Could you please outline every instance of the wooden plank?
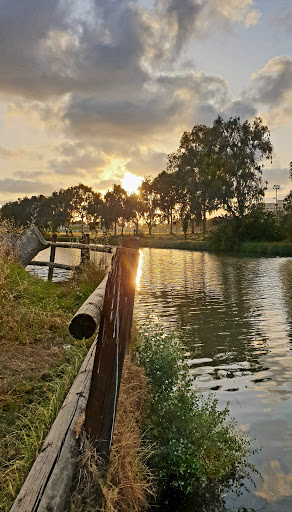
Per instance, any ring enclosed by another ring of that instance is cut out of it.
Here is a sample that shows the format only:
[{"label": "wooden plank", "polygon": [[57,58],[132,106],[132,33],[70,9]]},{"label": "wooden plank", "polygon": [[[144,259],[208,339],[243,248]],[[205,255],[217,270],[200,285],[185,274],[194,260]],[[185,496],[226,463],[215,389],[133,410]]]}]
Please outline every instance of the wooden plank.
[{"label": "wooden plank", "polygon": [[74,316],[71,321],[69,325],[69,329],[70,333],[74,338],[78,339],[89,338],[96,332],[97,328],[100,323],[101,313],[103,305],[106,286],[108,276],[106,276],[100,284],[79,309]]},{"label": "wooden plank", "polygon": [[124,357],[129,345],[133,309],[136,278],[139,254],[138,250],[119,247],[114,257],[107,283],[95,358],[91,384],[86,411],[85,426],[86,432],[95,444],[100,455],[107,462],[111,447],[115,417]]},{"label": "wooden plank", "polygon": [[[50,262],[54,263],[55,261],[55,257],[56,247],[52,246],[51,245],[50,256]],[[48,281],[52,281],[53,277],[53,266],[51,266],[49,267],[48,276]],[[52,242],[55,243],[57,239],[57,235],[58,234],[54,233],[52,235]]]},{"label": "wooden plank", "polygon": [[[80,249],[84,248],[84,244],[75,242],[55,242],[57,243],[48,242],[48,246],[52,246],[64,248],[73,248]],[[114,246],[106,245],[101,245],[89,244],[89,247],[90,251],[100,252],[104,252],[109,253],[113,252]]]},{"label": "wooden plank", "polygon": [[11,512],[61,512],[64,508],[69,492],[78,456],[78,445],[75,434],[77,422],[85,411],[89,390],[96,344],[95,339],[70,390],[56,419],[32,468],[22,488],[13,505]]},{"label": "wooden plank", "polygon": [[33,260],[27,265],[38,266],[46,266],[55,268],[60,269],[69,270],[73,270],[77,268],[77,266],[64,264],[52,262],[47,262],[35,260]]}]

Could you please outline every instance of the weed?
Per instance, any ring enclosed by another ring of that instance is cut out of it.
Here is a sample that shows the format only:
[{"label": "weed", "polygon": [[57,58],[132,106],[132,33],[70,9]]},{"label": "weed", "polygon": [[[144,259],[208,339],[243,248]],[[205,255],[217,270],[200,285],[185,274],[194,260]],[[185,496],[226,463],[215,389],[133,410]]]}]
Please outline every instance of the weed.
[{"label": "weed", "polygon": [[236,428],[236,423],[228,418],[228,408],[218,410],[216,398],[210,396],[206,397],[194,391],[192,382],[184,356],[183,349],[172,335],[167,335],[160,331],[152,331],[148,329],[139,335],[136,350],[137,362],[142,365],[149,380],[150,389],[148,401],[148,413],[144,428],[146,437],[149,443],[155,444],[155,450],[149,460],[151,471],[158,476],[158,492],[162,495],[167,489],[176,489],[185,496],[214,485],[221,490],[233,484],[240,486],[242,479],[247,476],[251,467],[247,460],[250,449],[250,443],[248,437]]}]

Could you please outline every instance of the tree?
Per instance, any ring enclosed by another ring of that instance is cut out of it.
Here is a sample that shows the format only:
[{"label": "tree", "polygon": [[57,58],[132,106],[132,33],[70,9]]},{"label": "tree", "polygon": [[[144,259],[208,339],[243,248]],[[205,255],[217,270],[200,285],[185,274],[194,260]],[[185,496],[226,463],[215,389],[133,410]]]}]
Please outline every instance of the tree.
[{"label": "tree", "polygon": [[219,115],[212,125],[214,149],[217,155],[216,162],[216,166],[218,166],[218,172],[222,179],[223,188],[222,205],[232,216],[241,218],[251,209],[254,204],[258,204],[263,198],[266,188],[266,183],[264,183],[262,178],[263,158],[272,159],[272,144],[270,138],[270,133],[268,127],[264,125],[260,117],[255,118],[252,123],[247,120],[241,124],[239,117],[231,117],[228,121],[224,121]]},{"label": "tree", "polygon": [[114,184],[113,189],[108,191],[105,195],[105,203],[110,213],[111,218],[114,223],[114,234],[117,235],[117,225],[119,220],[121,220],[122,232],[123,234],[123,230],[125,222],[125,209],[126,205],[127,195],[126,191],[119,185]]},{"label": "tree", "polygon": [[96,231],[100,227],[102,223],[102,219],[104,211],[103,206],[104,206],[104,202],[103,201],[100,193],[94,193],[93,197],[91,199],[88,204],[87,211],[87,217],[89,222],[90,228],[91,229]]},{"label": "tree", "polygon": [[145,208],[143,216],[146,223],[149,231],[149,235],[153,234],[152,233],[152,228],[156,223],[159,216],[157,211],[158,207],[158,199],[154,189],[153,188],[153,182],[149,177],[144,179],[138,190],[142,200],[145,206]]},{"label": "tree", "polygon": [[218,208],[220,203],[220,191],[222,183],[218,172],[217,159],[217,155],[213,141],[213,137],[212,128],[202,125],[195,125],[191,131],[184,133],[181,139],[179,148],[176,153],[169,155],[168,162],[168,168],[176,171],[176,177],[179,183],[182,208],[182,217],[189,213],[195,218],[197,224],[202,226],[203,234],[206,230],[206,214],[212,212]]},{"label": "tree", "polygon": [[73,187],[68,188],[68,192],[71,196],[72,215],[76,220],[81,219],[81,228],[82,234],[84,229],[84,223],[88,223],[90,219],[90,214],[89,216],[88,210],[89,204],[91,204],[94,198],[95,194],[92,188],[83,184],[78,185]]},{"label": "tree", "polygon": [[173,232],[173,221],[178,215],[178,211],[176,207],[179,202],[180,198],[180,194],[179,181],[175,173],[165,172],[167,171],[163,171],[153,180],[152,187],[157,197],[158,205],[159,210],[162,212],[164,220],[166,220],[170,226],[170,234],[174,233]]},{"label": "tree", "polygon": [[1,211],[1,218],[4,219],[13,220],[15,224],[23,226],[27,226],[35,222],[39,222],[40,218],[39,213],[40,208],[42,204],[47,198],[42,195],[37,196],[32,196],[31,198],[25,197],[16,201],[12,201],[7,203],[2,206]]},{"label": "tree", "polygon": [[141,218],[143,218],[144,215],[146,211],[146,205],[143,201],[140,195],[135,193],[132,193],[127,199],[126,203],[126,207],[125,209],[126,211],[125,216],[127,220],[132,220],[134,223],[136,227],[135,228],[136,236],[140,235],[139,234],[139,222]]}]

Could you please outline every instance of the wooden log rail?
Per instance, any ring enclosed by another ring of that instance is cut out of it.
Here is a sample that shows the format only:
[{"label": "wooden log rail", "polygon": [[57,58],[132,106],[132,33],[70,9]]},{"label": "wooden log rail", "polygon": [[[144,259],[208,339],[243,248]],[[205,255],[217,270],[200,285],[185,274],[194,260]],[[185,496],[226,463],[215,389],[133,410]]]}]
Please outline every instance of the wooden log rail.
[{"label": "wooden log rail", "polygon": [[79,339],[87,339],[91,337],[95,333],[100,322],[102,309],[104,301],[105,290],[108,277],[107,275],[102,282],[79,309],[72,319],[69,325],[69,329],[70,333],[74,338]]},{"label": "wooden log rail", "polygon": [[39,266],[46,266],[49,268],[48,273],[48,281],[52,281],[53,277],[53,269],[75,270],[77,266],[55,263],[55,256],[56,248],[66,248],[81,249],[81,254],[80,263],[82,264],[90,260],[90,251],[105,253],[111,253],[114,251],[114,247],[109,245],[104,246],[102,245],[90,244],[89,234],[84,234],[81,239],[81,243],[69,242],[57,242],[57,235],[55,232],[52,236],[52,240],[47,242],[46,247],[51,247],[50,256],[50,262],[40,261],[29,261],[28,265]]}]

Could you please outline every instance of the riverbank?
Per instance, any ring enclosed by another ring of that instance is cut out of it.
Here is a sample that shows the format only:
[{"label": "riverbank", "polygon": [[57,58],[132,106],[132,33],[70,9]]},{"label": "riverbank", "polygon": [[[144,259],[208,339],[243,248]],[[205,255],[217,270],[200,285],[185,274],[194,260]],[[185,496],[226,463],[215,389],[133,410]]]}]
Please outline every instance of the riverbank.
[{"label": "riverbank", "polygon": [[[159,235],[146,235],[140,236],[140,248],[173,249],[195,251],[205,251],[213,253],[232,254],[238,254],[254,256],[274,257],[278,256],[283,257],[292,256],[292,241],[287,241],[271,242],[267,241],[261,242],[244,242],[233,250],[226,251],[218,250],[214,244],[207,238],[203,241],[198,234],[189,234],[186,241],[183,235],[167,235],[163,236]],[[91,238],[91,243],[107,243],[111,245],[118,245],[119,241],[120,235],[112,235],[106,238],[102,237],[95,239]],[[72,241],[77,242],[81,239],[77,236],[72,237],[63,235],[58,235],[58,241]]]},{"label": "riverbank", "polygon": [[1,355],[0,384],[0,432],[2,439],[0,450],[0,502],[5,512],[9,510],[28,473],[68,391],[77,373],[92,340],[86,342],[76,342],[68,333],[68,324],[73,314],[100,282],[105,274],[104,269],[95,267],[91,264],[86,266],[69,281],[61,283],[46,282],[31,275],[21,265],[0,258],[1,295],[0,300],[0,345]]},{"label": "riverbank", "polygon": [[[169,238],[159,238],[154,236],[152,237],[140,237],[140,247],[163,249],[174,249],[194,251],[205,251],[213,253],[222,253],[222,251],[218,251],[208,239],[204,240],[187,240],[177,239],[177,237]],[[279,242],[245,242],[233,251],[227,251],[223,254],[238,254],[254,256],[263,256],[274,257],[278,256],[283,257],[292,256],[292,242]],[[117,243],[117,238],[111,238],[111,243]]]}]

